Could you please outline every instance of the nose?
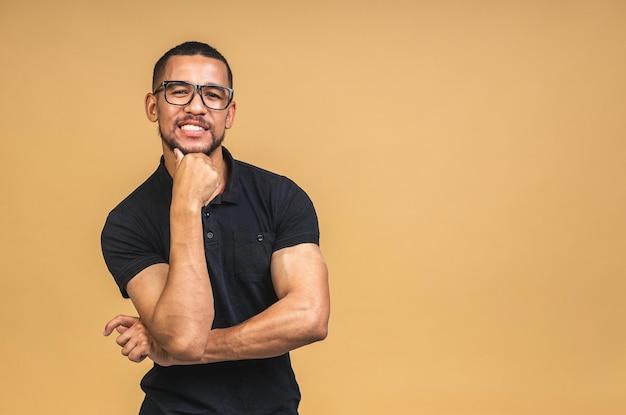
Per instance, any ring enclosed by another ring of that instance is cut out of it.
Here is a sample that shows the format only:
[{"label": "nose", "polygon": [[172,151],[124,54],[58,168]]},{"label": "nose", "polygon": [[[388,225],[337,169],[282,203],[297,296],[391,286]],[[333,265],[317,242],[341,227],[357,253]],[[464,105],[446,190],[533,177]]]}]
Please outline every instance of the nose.
[{"label": "nose", "polygon": [[194,114],[203,114],[207,112],[207,108],[202,100],[201,94],[197,91],[195,91],[194,95],[189,103],[185,107],[185,111]]}]

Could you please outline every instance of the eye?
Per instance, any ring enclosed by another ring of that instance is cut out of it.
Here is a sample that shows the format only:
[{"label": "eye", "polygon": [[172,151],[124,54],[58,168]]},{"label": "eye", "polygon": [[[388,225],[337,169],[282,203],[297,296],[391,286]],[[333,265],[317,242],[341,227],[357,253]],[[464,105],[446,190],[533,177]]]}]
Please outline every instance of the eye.
[{"label": "eye", "polygon": [[176,89],[170,90],[170,94],[180,96],[189,94],[189,91],[183,88],[178,88]]},{"label": "eye", "polygon": [[168,84],[167,85],[167,91],[166,91],[169,96],[176,96],[178,97],[190,95],[193,90],[193,87],[189,85],[181,83],[170,83]]},{"label": "eye", "polygon": [[212,100],[223,100],[227,98],[227,94],[225,89],[219,87],[209,86],[204,86],[202,92],[203,92],[203,96],[205,99]]}]

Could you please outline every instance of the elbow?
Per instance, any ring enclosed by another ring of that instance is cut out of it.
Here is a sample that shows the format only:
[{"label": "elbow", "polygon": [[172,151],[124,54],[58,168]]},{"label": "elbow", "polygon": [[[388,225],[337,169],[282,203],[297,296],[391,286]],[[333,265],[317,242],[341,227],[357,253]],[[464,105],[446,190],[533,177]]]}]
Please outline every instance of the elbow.
[{"label": "elbow", "polygon": [[314,312],[310,312],[306,319],[306,335],[309,343],[321,341],[325,339],[328,335],[328,328],[329,314],[327,310],[317,310]]},{"label": "elbow", "polygon": [[171,339],[163,343],[163,347],[171,357],[177,360],[190,363],[195,362],[200,362],[204,356],[205,346],[206,342],[202,342],[201,339],[195,338],[179,338]]},{"label": "elbow", "polygon": [[328,326],[326,325],[324,326],[320,326],[315,328],[315,330],[311,331],[311,342],[316,342],[324,340],[328,335]]},{"label": "elbow", "polygon": [[206,320],[202,320],[198,323],[192,321],[188,318],[180,317],[175,319],[167,316],[171,318],[160,318],[154,328],[154,337],[158,344],[172,359],[190,364],[201,362],[205,355],[205,349],[211,328],[201,322],[206,321],[213,322],[212,316],[207,316]]}]

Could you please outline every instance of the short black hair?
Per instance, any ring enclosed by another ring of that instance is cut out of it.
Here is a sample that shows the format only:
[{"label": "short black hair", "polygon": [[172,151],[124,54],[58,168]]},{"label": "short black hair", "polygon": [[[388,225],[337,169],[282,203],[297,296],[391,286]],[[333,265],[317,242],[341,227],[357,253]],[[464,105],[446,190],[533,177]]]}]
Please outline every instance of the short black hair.
[{"label": "short black hair", "polygon": [[162,77],[167,61],[173,56],[191,56],[200,55],[209,58],[217,59],[226,65],[229,85],[232,89],[233,85],[233,78],[231,69],[225,57],[215,48],[205,43],[193,41],[189,41],[176,46],[165,53],[155,64],[153,74],[153,90],[158,87],[157,81]]}]

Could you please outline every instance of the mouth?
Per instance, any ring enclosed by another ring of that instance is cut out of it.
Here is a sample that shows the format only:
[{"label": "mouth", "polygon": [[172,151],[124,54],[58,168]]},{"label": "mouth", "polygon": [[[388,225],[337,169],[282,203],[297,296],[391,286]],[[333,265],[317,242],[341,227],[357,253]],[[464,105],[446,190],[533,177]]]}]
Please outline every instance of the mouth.
[{"label": "mouth", "polygon": [[185,124],[180,126],[180,129],[186,131],[205,131],[205,128],[202,127],[197,125],[189,124]]},{"label": "mouth", "polygon": [[186,135],[192,137],[198,137],[202,135],[211,128],[211,127],[202,121],[198,120],[185,120],[178,123],[178,128]]}]

